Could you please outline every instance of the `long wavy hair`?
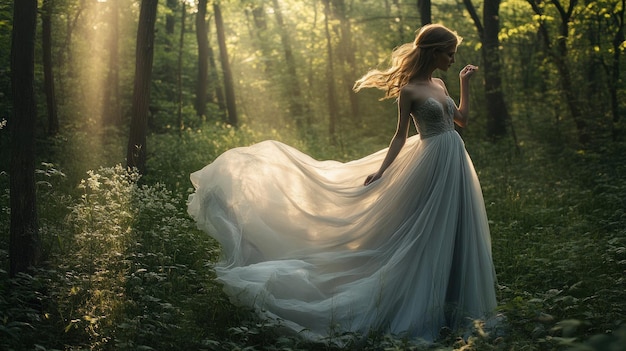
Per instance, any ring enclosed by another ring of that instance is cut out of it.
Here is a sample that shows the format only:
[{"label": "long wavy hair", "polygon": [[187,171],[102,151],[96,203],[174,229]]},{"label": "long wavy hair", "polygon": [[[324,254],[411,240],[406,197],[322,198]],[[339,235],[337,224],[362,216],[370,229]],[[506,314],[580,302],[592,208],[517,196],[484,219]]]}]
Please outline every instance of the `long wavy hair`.
[{"label": "long wavy hair", "polygon": [[440,24],[429,24],[419,29],[413,42],[404,44],[394,49],[391,55],[391,67],[385,70],[374,69],[369,71],[365,75],[355,82],[353,89],[356,93],[363,88],[377,88],[385,91],[385,95],[381,100],[397,97],[401,88],[408,83],[410,79],[428,70],[433,61],[433,56],[436,51],[443,51],[451,47],[456,47],[461,43],[462,39],[457,33]]}]

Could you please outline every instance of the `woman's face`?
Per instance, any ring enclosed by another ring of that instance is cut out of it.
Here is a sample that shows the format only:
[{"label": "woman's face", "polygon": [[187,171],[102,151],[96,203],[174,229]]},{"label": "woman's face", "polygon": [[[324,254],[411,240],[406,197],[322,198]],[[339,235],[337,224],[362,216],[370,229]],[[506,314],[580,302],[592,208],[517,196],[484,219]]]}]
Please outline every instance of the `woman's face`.
[{"label": "woman's face", "polygon": [[434,60],[435,68],[445,71],[447,71],[450,66],[455,62],[456,46],[451,46],[453,47],[446,48],[442,50],[436,50]]}]

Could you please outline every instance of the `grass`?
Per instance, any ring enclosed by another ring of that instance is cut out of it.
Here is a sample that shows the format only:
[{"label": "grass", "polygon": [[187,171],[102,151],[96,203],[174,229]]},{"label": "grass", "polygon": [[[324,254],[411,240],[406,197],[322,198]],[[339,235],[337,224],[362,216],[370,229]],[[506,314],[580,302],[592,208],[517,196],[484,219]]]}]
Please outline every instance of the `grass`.
[{"label": "grass", "polygon": [[[252,311],[231,305],[214,278],[212,266],[219,258],[219,246],[196,228],[186,213],[185,199],[191,190],[187,176],[229,148],[271,138],[280,139],[322,159],[353,159],[385,146],[386,140],[348,137],[361,142],[336,146],[314,138],[304,141],[275,132],[259,133],[245,127],[238,130],[211,124],[200,130],[189,130],[180,137],[168,133],[150,136],[150,172],[141,178],[113,162],[124,150],[111,148],[90,158],[76,146],[88,140],[76,133],[52,142],[52,155],[77,155],[42,164],[37,174],[41,233],[46,261],[35,272],[9,279],[5,268],[0,270],[0,350],[335,350],[339,349],[396,350],[424,349],[397,335],[370,335],[357,345],[348,334],[346,347],[310,343],[280,332],[280,321],[259,320]],[[557,145],[526,142],[517,153],[507,141],[494,144],[471,140],[467,145],[481,180],[492,232],[494,260],[498,277],[498,310],[506,316],[505,330],[497,335],[484,334],[479,325],[469,339],[453,333],[428,349],[457,350],[610,350],[626,343],[626,214],[625,145],[612,143],[608,148],[582,151]],[[0,227],[0,267],[8,267],[8,175],[0,173]],[[124,145],[108,140],[105,145]]]}]

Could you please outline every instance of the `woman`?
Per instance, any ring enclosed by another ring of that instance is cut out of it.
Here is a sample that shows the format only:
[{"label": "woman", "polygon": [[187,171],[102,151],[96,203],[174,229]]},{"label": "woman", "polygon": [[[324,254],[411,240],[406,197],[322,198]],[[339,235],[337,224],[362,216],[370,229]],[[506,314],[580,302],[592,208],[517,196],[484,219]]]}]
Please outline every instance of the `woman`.
[{"label": "woman", "polygon": [[[449,96],[442,80],[431,77],[436,69],[447,70],[453,62],[456,49],[461,40],[455,33],[440,25],[428,25],[419,31],[414,42],[399,47],[392,53],[392,67],[385,71],[372,70],[357,82],[355,88],[375,87],[385,90],[385,98],[397,98],[399,111],[397,130],[389,148],[352,162],[318,161],[282,143],[267,141],[248,147],[229,150],[203,169],[190,175],[197,192],[190,196],[189,212],[201,228],[219,241],[223,249],[223,259],[215,270],[226,291],[236,303],[252,306],[263,316],[278,319],[285,325],[309,338],[322,339],[347,331],[366,334],[373,331],[406,335],[415,339],[436,340],[442,328],[463,328],[474,319],[486,316],[496,305],[494,286],[495,280],[488,223],[479,182],[462,140],[454,129],[454,122],[461,126],[467,124],[469,79],[477,68],[469,64],[460,72],[461,100],[459,109]],[[411,118],[419,131],[418,135],[407,138]]]}]

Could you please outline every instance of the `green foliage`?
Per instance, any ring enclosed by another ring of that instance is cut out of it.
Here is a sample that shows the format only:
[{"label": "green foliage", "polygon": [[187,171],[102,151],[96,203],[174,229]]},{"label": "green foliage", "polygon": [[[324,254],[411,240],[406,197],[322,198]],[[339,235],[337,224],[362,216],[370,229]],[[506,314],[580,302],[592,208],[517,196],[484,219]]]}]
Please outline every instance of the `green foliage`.
[{"label": "green foliage", "polygon": [[[197,229],[186,213],[185,201],[189,191],[188,174],[211,161],[224,150],[270,138],[292,143],[319,158],[350,159],[384,146],[383,139],[376,141],[352,133],[349,146],[332,145],[319,138],[306,142],[277,131],[264,133],[245,127],[235,129],[218,123],[184,131],[182,135],[160,134],[151,135],[152,154],[149,173],[143,178],[119,165],[86,172],[88,177],[69,186],[70,174],[57,164],[43,163],[37,173],[42,237],[47,263],[35,272],[9,279],[5,270],[0,270],[0,348],[9,350],[46,349],[147,350],[151,349],[262,350],[352,349],[375,350],[511,350],[602,350],[624,342],[626,242],[623,231],[626,221],[626,182],[620,177],[626,164],[624,147],[619,145],[585,152],[555,147],[560,143],[525,143],[518,154],[507,141],[496,144],[473,141],[467,144],[481,179],[492,230],[494,260],[498,277],[499,323],[476,324],[472,331],[444,334],[439,343],[426,347],[397,335],[338,335],[326,343],[312,344],[291,333],[285,333],[280,320],[261,320],[251,311],[231,305],[215,280],[211,266],[220,257],[217,244]],[[8,176],[0,175],[2,218],[8,218]],[[0,237],[0,261],[7,264],[8,236]],[[8,221],[1,220],[3,232],[8,234]]]},{"label": "green foliage", "polygon": [[[102,98],[108,67],[109,2],[66,0],[57,2],[53,34],[61,135],[37,140],[40,164],[37,174],[38,208],[45,263],[34,272],[9,279],[7,272],[9,237],[9,152],[0,153],[0,350],[93,350],[306,350],[310,349],[417,350],[426,348],[397,335],[338,335],[327,344],[312,344],[284,331],[279,320],[259,320],[253,312],[232,306],[213,277],[220,248],[187,217],[185,202],[191,186],[187,177],[226,150],[271,138],[282,141],[320,159],[351,160],[386,147],[395,128],[395,103],[378,101],[380,91],[359,92],[360,119],[352,118],[349,106],[351,76],[385,63],[391,48],[411,39],[418,24],[414,2],[353,2],[344,13],[350,20],[356,62],[354,68],[335,55],[337,98],[341,102],[336,138],[328,137],[326,70],[328,66],[321,2],[280,1],[304,98],[309,104],[304,127],[297,129],[288,104],[293,81],[286,71],[281,32],[268,1],[264,3],[267,28],[261,32],[248,11],[262,2],[223,2],[228,48],[234,68],[237,100],[243,123],[237,130],[222,123],[223,113],[210,95],[207,116],[197,117],[192,106],[197,75],[194,10],[189,6],[183,52],[183,131],[177,125],[178,100],[175,76],[179,22],[172,38],[166,35],[164,20],[166,13],[181,18],[161,4],[157,28],[148,140],[148,173],[141,177],[117,164],[124,162],[126,129],[102,124]],[[499,312],[506,318],[496,329],[477,323],[471,331],[444,335],[441,341],[427,349],[456,350],[608,350],[626,344],[626,278],[626,220],[625,145],[606,140],[610,127],[607,67],[614,53],[611,43],[619,2],[608,0],[589,1],[576,6],[567,43],[574,84],[595,138],[587,150],[579,150],[558,80],[558,71],[537,38],[538,24],[526,0],[507,0],[500,6],[503,88],[518,139],[492,144],[481,141],[486,105],[481,93],[480,76],[472,82],[472,123],[463,133],[481,179],[492,231],[494,260],[498,277]],[[120,0],[119,77],[120,126],[127,121],[133,79],[137,0]],[[467,62],[480,63],[480,40],[461,3],[443,0],[433,5],[433,21],[451,26],[465,38],[457,58],[459,66]],[[8,151],[10,115],[9,51],[12,2],[1,2],[0,15],[0,147]],[[335,12],[330,21],[333,48],[340,53],[340,21]],[[546,2],[548,27],[553,40],[557,39],[558,18],[554,8]],[[459,97],[455,71],[441,74],[452,96]],[[45,135],[44,96],[39,97],[37,136]],[[623,81],[617,81],[619,111],[624,112]],[[40,61],[36,63],[38,87],[43,78]],[[215,31],[211,30],[209,40],[216,52]]]},{"label": "green foliage", "polygon": [[[99,349],[134,350],[143,348],[166,349],[200,341],[190,338],[186,333],[203,334],[181,327],[180,323],[191,323],[185,319],[193,316],[199,303],[192,298],[197,293],[211,291],[205,286],[213,274],[206,266],[209,260],[216,258],[215,246],[207,237],[196,232],[194,223],[185,215],[184,201],[159,184],[139,186],[138,174],[117,166],[88,172],[88,177],[78,185],[83,192],[79,199],[72,201],[65,219],[42,228],[42,237],[50,241],[54,236],[60,245],[50,250],[48,266],[56,268],[37,271],[34,277],[24,275],[12,280],[7,279],[6,272],[2,270],[2,331],[11,338],[2,338],[2,346],[12,349],[29,349],[36,346],[33,341],[51,348],[63,348],[63,344]],[[32,338],[33,333],[45,332],[50,329],[49,339]],[[51,336],[59,332],[63,337],[57,340]],[[219,301],[220,297],[212,297],[211,302]]]},{"label": "green foliage", "polygon": [[[11,50],[11,31],[12,23],[11,19],[13,8],[13,3],[8,1],[0,2],[0,53],[1,51],[0,60],[0,124],[3,120],[7,120],[12,110],[11,101],[11,97],[10,58],[9,54]],[[2,133],[0,131],[0,141],[2,141]]]},{"label": "green foliage", "polygon": [[492,228],[494,259],[499,279],[501,309],[508,316],[513,340],[531,340],[541,349],[551,349],[564,344],[565,338],[574,344],[593,334],[603,334],[623,327],[625,281],[623,274],[626,263],[626,240],[624,236],[626,183],[617,175],[624,170],[624,156],[618,152],[605,150],[599,153],[560,151],[535,145],[522,148],[523,157],[513,156],[513,150],[496,146],[482,145],[474,155],[482,182]]}]

